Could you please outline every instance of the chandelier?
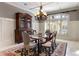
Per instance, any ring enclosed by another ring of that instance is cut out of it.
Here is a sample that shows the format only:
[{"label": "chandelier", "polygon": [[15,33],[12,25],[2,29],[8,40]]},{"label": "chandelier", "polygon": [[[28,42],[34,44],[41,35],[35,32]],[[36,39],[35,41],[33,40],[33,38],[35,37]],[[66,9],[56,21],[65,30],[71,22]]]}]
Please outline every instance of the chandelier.
[{"label": "chandelier", "polygon": [[35,18],[37,20],[40,22],[42,22],[46,20],[47,20],[47,15],[44,11],[43,13],[42,6],[42,5],[41,3],[40,9],[38,13],[36,13]]}]

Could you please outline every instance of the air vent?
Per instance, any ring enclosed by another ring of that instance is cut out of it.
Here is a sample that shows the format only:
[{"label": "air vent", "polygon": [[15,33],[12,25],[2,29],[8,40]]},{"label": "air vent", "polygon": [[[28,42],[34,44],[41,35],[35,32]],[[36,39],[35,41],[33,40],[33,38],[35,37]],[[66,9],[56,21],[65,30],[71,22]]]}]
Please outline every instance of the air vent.
[{"label": "air vent", "polygon": [[75,10],[64,11],[62,12],[57,12],[48,14],[48,15],[55,14],[63,13],[72,12],[79,11],[75,9]]},{"label": "air vent", "polygon": [[78,10],[71,10],[69,11],[60,12],[62,13],[73,12]]},{"label": "air vent", "polygon": [[24,3],[24,6],[28,5],[26,4],[28,3]]}]

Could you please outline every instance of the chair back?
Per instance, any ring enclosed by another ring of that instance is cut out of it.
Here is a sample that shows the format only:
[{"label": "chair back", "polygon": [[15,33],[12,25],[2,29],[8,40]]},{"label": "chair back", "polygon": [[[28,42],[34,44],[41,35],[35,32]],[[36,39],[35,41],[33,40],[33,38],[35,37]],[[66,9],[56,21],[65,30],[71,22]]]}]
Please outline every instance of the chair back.
[{"label": "chair back", "polygon": [[46,41],[49,41],[53,39],[53,37],[52,33],[48,33],[50,34],[46,37]]},{"label": "chair back", "polygon": [[42,37],[42,33],[38,33],[38,36],[41,37]]},{"label": "chair back", "polygon": [[23,41],[24,43],[24,47],[30,46],[29,45],[30,39],[29,34],[25,31],[23,31],[22,34]]},{"label": "chair back", "polygon": [[53,37],[52,42],[54,43],[52,43],[54,46],[55,49],[57,45],[56,46],[56,41],[57,31],[54,31],[53,33]]},{"label": "chair back", "polygon": [[56,37],[57,33],[57,31],[54,31],[54,37]]},{"label": "chair back", "polygon": [[53,34],[54,40],[56,40],[57,32],[58,31],[54,31]]},{"label": "chair back", "polygon": [[49,37],[52,42],[53,40],[53,33],[51,33],[50,37]]}]

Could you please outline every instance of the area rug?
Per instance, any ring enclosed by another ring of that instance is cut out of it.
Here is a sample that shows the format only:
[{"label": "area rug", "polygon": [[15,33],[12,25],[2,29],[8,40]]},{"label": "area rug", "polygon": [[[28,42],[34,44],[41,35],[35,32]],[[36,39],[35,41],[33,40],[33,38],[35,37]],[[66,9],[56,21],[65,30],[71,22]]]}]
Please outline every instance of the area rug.
[{"label": "area rug", "polygon": [[[59,42],[57,43],[57,46],[53,53],[51,53],[51,56],[65,56],[66,54],[67,43],[64,42]],[[21,56],[21,54],[20,54],[21,50],[22,50],[23,44],[22,44],[22,47],[21,46],[19,46],[19,49],[16,52],[15,51],[6,51],[6,52],[2,52],[2,53],[0,53],[0,56]],[[48,55],[46,55],[45,53],[41,53],[40,56],[48,56]],[[20,47],[21,47],[21,48]],[[15,49],[14,50],[15,50]],[[17,52],[17,53],[16,52]],[[33,55],[32,56],[33,56]]]},{"label": "area rug", "polygon": [[60,42],[54,51],[51,55],[52,56],[65,56],[66,55],[67,43],[63,42],[61,42],[61,44]]},{"label": "area rug", "polygon": [[[54,51],[55,52],[51,53],[50,57],[51,56],[65,56],[66,54],[67,43],[65,42],[57,42],[56,44],[57,46]],[[48,55],[43,52],[43,53],[40,54],[40,56],[50,56]]]}]

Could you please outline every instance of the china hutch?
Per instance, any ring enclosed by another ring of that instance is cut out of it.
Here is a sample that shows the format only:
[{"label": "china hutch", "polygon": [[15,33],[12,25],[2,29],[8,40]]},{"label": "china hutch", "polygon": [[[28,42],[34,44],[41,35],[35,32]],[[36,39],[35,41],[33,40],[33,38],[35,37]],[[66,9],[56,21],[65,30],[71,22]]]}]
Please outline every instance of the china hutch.
[{"label": "china hutch", "polygon": [[16,23],[15,36],[15,43],[19,43],[23,42],[22,36],[21,32],[22,34],[22,31],[27,31],[27,32],[31,30],[31,26],[32,16],[26,13],[16,13]]}]

